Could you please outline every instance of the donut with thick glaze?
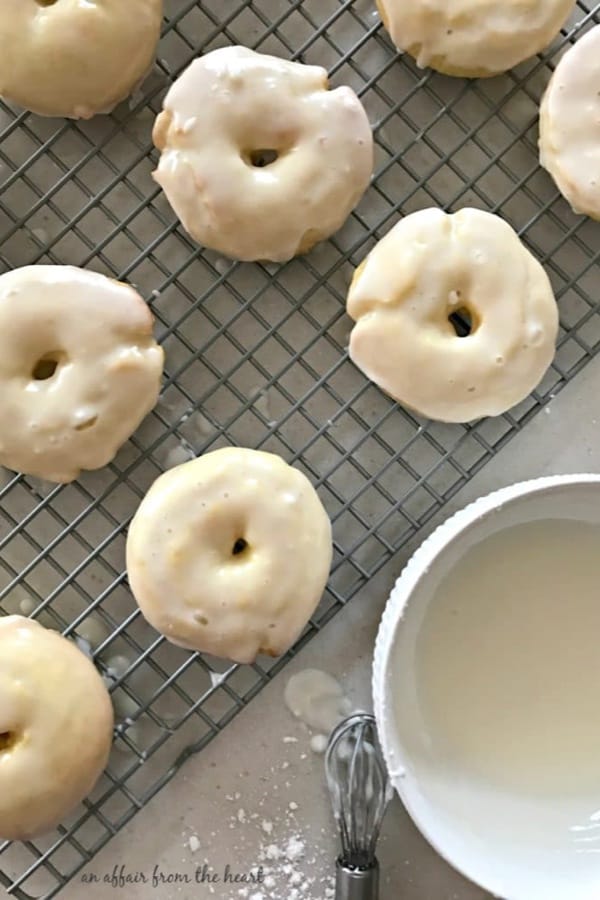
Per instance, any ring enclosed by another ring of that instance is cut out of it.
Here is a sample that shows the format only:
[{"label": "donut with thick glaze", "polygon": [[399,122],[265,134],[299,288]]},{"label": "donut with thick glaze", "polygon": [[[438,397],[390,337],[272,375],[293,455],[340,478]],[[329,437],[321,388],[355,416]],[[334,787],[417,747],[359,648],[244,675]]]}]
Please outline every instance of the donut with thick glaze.
[{"label": "donut with thick glaze", "polygon": [[276,455],[248,449],[224,447],[168,471],[153,484],[136,513],[127,537],[127,569],[130,587],[146,620],[175,644],[247,664],[259,654],[281,655],[294,643],[319,603],[327,582],[332,558],[331,523],[318,495],[305,475]]},{"label": "donut with thick glaze", "polygon": [[554,356],[558,327],[558,312],[552,288],[544,269],[520,241],[515,231],[500,217],[475,209],[463,209],[452,215],[437,209],[427,209],[405,217],[379,242],[356,271],[347,298],[347,312],[356,323],[351,333],[349,352],[353,361],[368,377],[399,402],[426,417],[447,422],[466,422],[485,416],[499,415],[526,398],[542,379]]},{"label": "donut with thick glaze", "polygon": [[243,47],[232,46],[214,51],[194,61],[170,88],[154,127],[153,140],[162,155],[154,175],[187,232],[200,243],[233,259],[286,261],[336,232],[359,202],[370,181],[373,167],[373,138],[366,112],[354,92],[348,86],[329,90],[326,70],[257,53]]}]

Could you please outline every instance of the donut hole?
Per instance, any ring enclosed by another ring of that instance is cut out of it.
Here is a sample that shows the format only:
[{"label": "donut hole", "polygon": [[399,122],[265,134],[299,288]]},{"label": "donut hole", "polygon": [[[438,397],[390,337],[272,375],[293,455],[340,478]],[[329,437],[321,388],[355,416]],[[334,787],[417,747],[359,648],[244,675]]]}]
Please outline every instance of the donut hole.
[{"label": "donut hole", "polygon": [[10,750],[17,742],[17,733],[9,731],[7,732],[0,732],[0,753]]},{"label": "donut hole", "polygon": [[477,323],[470,310],[466,306],[461,306],[448,315],[448,321],[453,326],[456,336],[461,338],[470,336],[476,331]]},{"label": "donut hole", "polygon": [[51,379],[55,374],[59,366],[64,360],[64,355],[59,351],[52,351],[41,357],[34,365],[31,373],[34,381],[45,381]]},{"label": "donut hole", "polygon": [[232,549],[232,556],[239,557],[247,553],[249,549],[249,546],[247,542],[244,538],[239,538],[235,540]]},{"label": "donut hole", "polygon": [[270,166],[277,161],[280,155],[279,151],[275,149],[255,149],[244,154],[248,162],[252,167],[263,168]]},{"label": "donut hole", "polygon": [[35,1],[39,6],[46,7],[54,5],[57,1],[58,0],[35,0]]}]

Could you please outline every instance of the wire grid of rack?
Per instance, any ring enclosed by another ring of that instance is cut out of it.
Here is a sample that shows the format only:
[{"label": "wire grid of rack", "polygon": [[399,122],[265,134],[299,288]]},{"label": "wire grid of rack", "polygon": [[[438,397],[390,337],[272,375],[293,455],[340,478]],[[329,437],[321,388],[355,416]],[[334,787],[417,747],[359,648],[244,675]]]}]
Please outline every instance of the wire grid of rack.
[{"label": "wire grid of rack", "polygon": [[[166,0],[164,29],[156,66],[142,88],[112,114],[81,123],[45,119],[2,105],[0,113],[0,261],[3,270],[34,263],[68,263],[93,268],[137,285],[152,307],[168,364],[160,404],[110,466],[62,487],[6,472],[0,490],[0,614],[24,611],[68,635],[91,638],[98,667],[110,677],[118,724],[109,769],[92,795],[70,820],[46,838],[23,844],[0,843],[0,882],[14,897],[51,897],[163,786],[191,752],[199,751],[287,661],[259,659],[253,666],[233,666],[170,646],[143,622],[128,591],[124,571],[124,534],[141,496],[162,470],[183,459],[229,443],[275,451],[304,470],[318,488],[334,524],[335,558],[328,591],[300,641],[310,640],[472,475],[571,379],[600,348],[598,289],[599,225],[573,215],[537,162],[537,115],[540,96],[560,55],[580,31],[596,23],[600,5],[579,2],[573,19],[548,53],[495,80],[468,82],[423,71],[395,52],[369,0]],[[333,84],[351,84],[360,95],[372,121],[377,145],[375,178],[365,198],[341,232],[306,256],[283,266],[236,264],[195,246],[183,232],[150,176],[155,160],[149,134],[167,86],[196,54],[236,42],[270,53],[328,67]],[[433,205],[452,210],[469,204],[497,212],[513,224],[550,274],[560,304],[561,330],[556,361],[536,393],[509,414],[465,427],[424,422],[394,404],[354,368],[346,355],[350,323],[344,312],[345,292],[354,267],[402,214]]]}]

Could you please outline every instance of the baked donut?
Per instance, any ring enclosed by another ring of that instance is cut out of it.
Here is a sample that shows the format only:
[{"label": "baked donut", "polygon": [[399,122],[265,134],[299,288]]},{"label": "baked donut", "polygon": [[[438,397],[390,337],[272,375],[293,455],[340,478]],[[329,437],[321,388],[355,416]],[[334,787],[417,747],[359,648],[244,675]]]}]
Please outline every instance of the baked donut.
[{"label": "baked donut", "polygon": [[563,57],[557,66],[542,100],[540,115],[540,164],[549,172],[560,191],[576,212],[600,220],[600,26],[596,26],[579,39]]},{"label": "baked donut", "polygon": [[69,640],[29,619],[18,616],[0,617],[0,840],[28,840],[55,827],[91,792],[107,763],[113,736],[113,709],[109,695],[99,674],[90,660]]},{"label": "baked donut", "polygon": [[285,463],[279,456],[249,449],[227,448],[212,452],[165,472],[151,487],[130,525],[126,548],[128,581],[141,611],[150,624],[175,644],[247,664],[260,653],[278,657],[295,642],[320,600],[328,579],[332,556],[331,524],[317,493],[303,473]]},{"label": "baked donut", "polygon": [[504,72],[545,49],[557,35],[576,5],[574,0],[444,0],[376,0],[383,22],[396,46],[413,57],[420,67],[428,67],[449,75],[473,78],[488,77]]},{"label": "baked donut", "polygon": [[89,118],[98,113],[108,112],[129,95],[150,69],[155,55],[162,21],[162,0],[85,0],[2,0],[0,18],[0,96],[40,115]]},{"label": "baked donut", "polygon": [[367,188],[373,169],[373,137],[367,116],[355,93],[346,86],[329,91],[325,69],[291,62],[236,46],[216,50],[193,62],[170,88],[154,127],[153,141],[162,154],[154,175],[187,232],[200,243],[234,259],[284,261],[305,252],[340,228]]},{"label": "baked donut", "polygon": [[429,418],[447,422],[466,422],[485,416],[501,414],[524,399],[536,387],[553,360],[558,329],[558,309],[547,274],[505,221],[487,212],[469,208],[450,215],[438,209],[427,209],[405,217],[382,239],[356,271],[348,294],[347,311],[356,323],[351,334],[349,350],[352,360],[371,380],[404,405]]},{"label": "baked donut", "polygon": [[163,365],[163,352],[153,339],[151,310],[133,288],[99,274],[68,266],[29,266],[0,275],[0,465],[55,482],[67,482],[76,478],[82,469],[97,469],[107,464],[157,402]]}]

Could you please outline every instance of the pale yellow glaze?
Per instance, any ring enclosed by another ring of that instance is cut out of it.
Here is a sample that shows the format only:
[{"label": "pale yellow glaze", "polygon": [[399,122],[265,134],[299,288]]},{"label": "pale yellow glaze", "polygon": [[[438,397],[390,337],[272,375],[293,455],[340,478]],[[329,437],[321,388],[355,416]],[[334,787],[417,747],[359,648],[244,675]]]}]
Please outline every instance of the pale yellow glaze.
[{"label": "pale yellow glaze", "polygon": [[294,643],[320,600],[328,579],[332,556],[331,523],[309,479],[275,455],[247,449],[225,448],[205,455],[166,472],[153,484],[134,517],[127,539],[127,568],[130,586],[145,618],[160,632],[177,644],[248,664],[260,653],[279,656]]},{"label": "pale yellow glaze", "polygon": [[600,219],[600,26],[595,26],[567,52],[558,65],[543,98],[540,117],[540,162],[552,176],[558,188],[576,212]]},{"label": "pale yellow glaze", "polygon": [[[450,216],[437,208],[414,213],[400,221],[377,245],[357,271],[348,294],[347,310],[356,323],[350,336],[350,358],[372,380],[401,403],[430,418],[450,422],[465,422],[485,416],[499,415],[524,399],[537,386],[553,359],[558,328],[557,307],[547,275],[510,226],[496,215],[473,209],[464,209]],[[459,337],[448,316],[459,311],[469,314],[473,324],[470,336]]]},{"label": "pale yellow glaze", "polygon": [[[327,74],[321,67],[302,65],[234,46],[216,50],[193,62],[169,90],[154,129],[154,141],[162,155],[154,175],[186,230],[199,242],[234,259],[286,261],[339,230],[366,190],[373,170],[373,140],[368,118],[357,96],[347,86],[328,91]],[[255,153],[267,150],[278,155],[269,165],[257,166]]]},{"label": "pale yellow glaze", "polygon": [[109,111],[132,91],[151,67],[159,38],[162,19],[162,0],[58,0],[54,3],[44,4],[35,0],[2,0],[0,15],[0,95],[38,114],[76,118],[89,118],[98,113]]},{"label": "pale yellow glaze", "polygon": [[428,66],[446,74],[467,77],[488,77],[508,70],[546,48],[556,36],[575,7],[575,0],[444,0],[377,0],[384,22],[396,46],[414,57],[420,67]]},{"label": "pale yellow glaze", "polygon": [[95,667],[71,641],[29,619],[17,615],[0,618],[0,839],[17,840],[30,839],[55,827],[92,791],[108,760],[113,734],[113,710],[109,695]]},{"label": "pale yellow glaze", "polygon": [[[60,483],[74,480],[82,469],[97,469],[107,464],[157,402],[163,364],[163,352],[152,337],[152,316],[147,305],[133,288],[96,273],[68,266],[30,266],[0,275],[0,465]],[[56,364],[53,376],[46,377]]]}]

